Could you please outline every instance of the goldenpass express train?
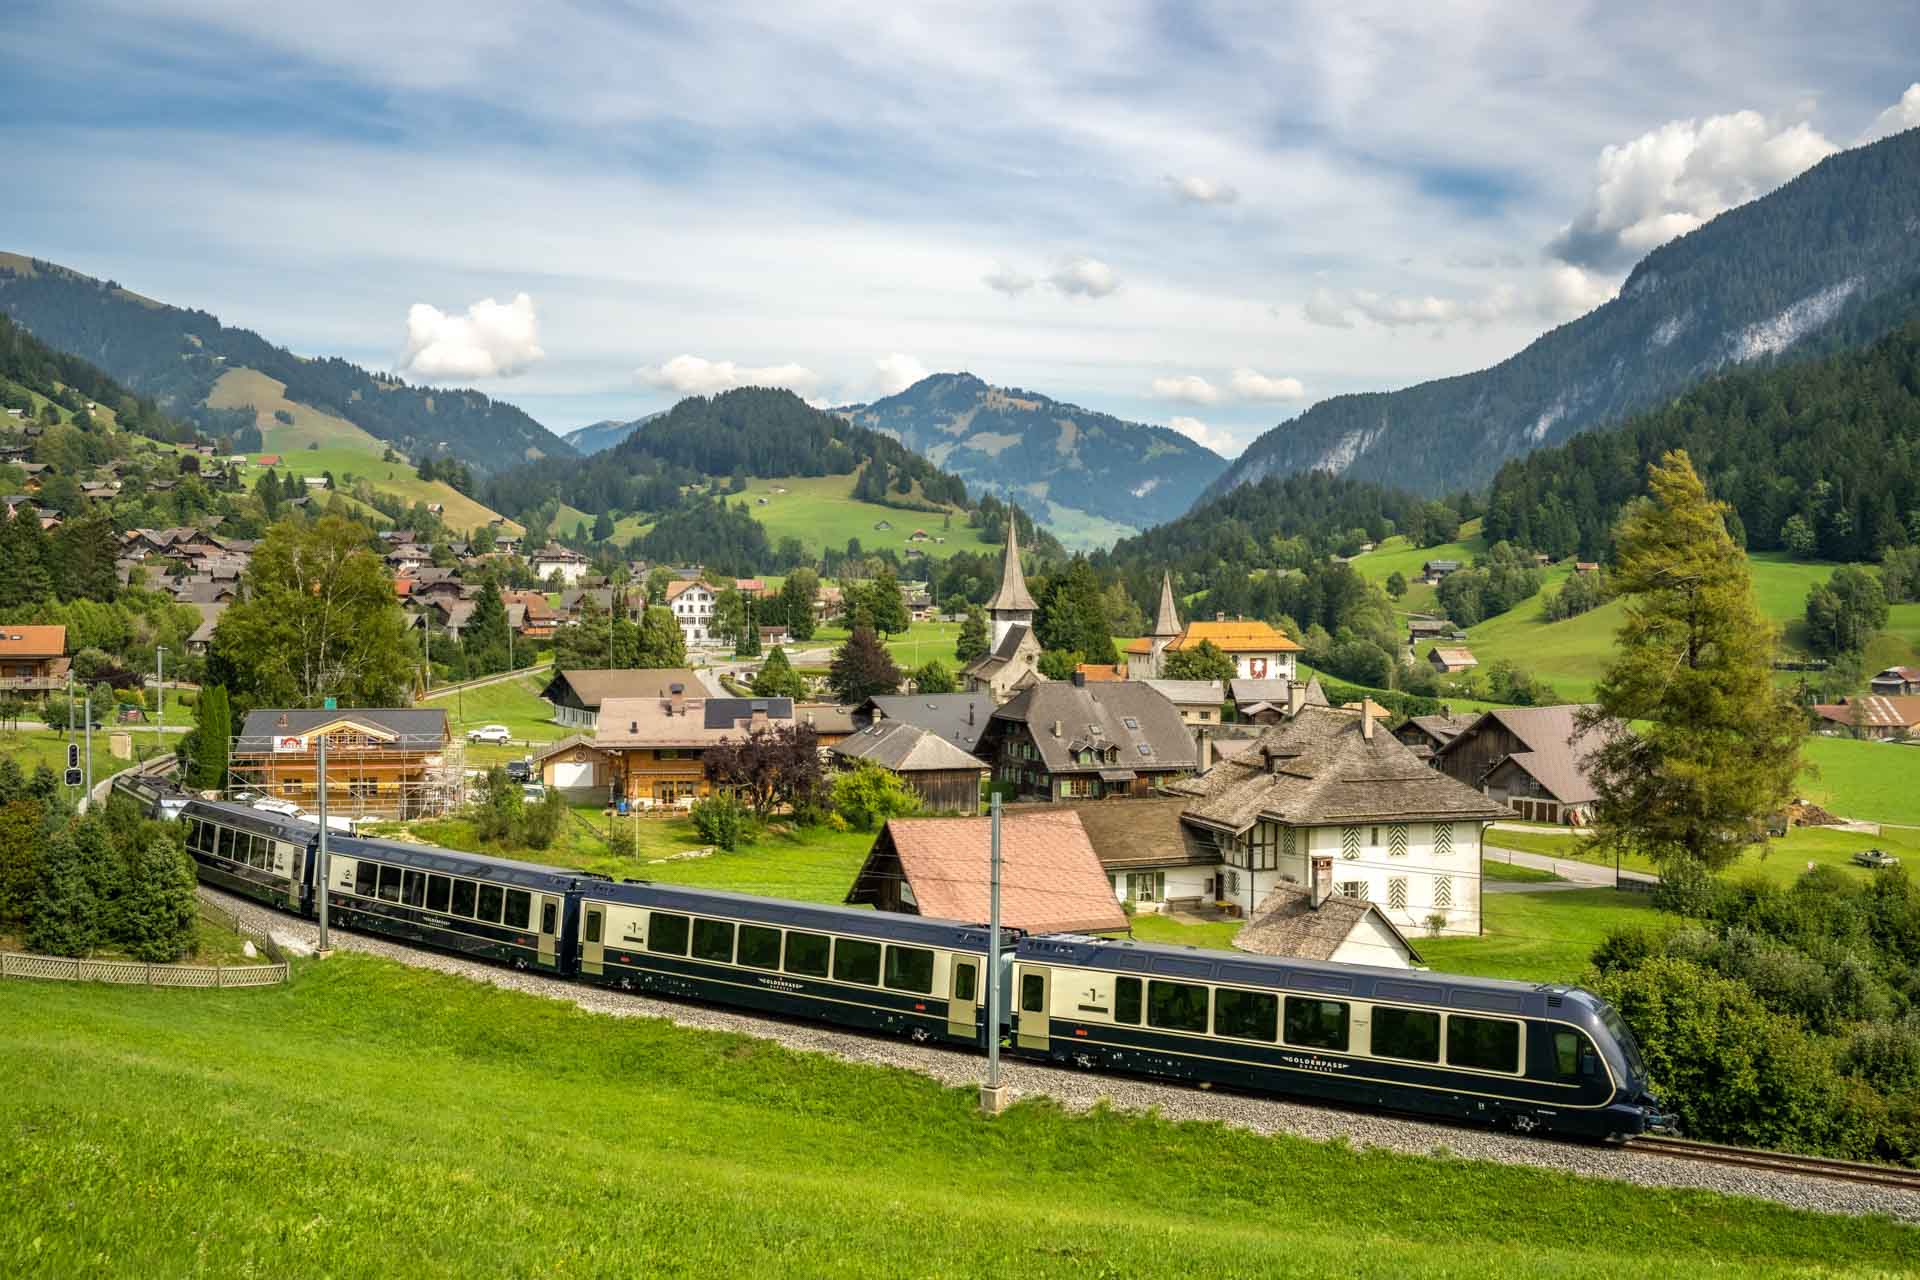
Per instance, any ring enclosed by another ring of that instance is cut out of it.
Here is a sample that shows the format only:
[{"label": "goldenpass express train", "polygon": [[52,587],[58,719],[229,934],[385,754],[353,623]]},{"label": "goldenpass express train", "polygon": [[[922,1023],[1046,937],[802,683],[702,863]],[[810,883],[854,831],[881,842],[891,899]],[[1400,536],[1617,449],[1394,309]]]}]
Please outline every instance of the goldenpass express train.
[{"label": "goldenpass express train", "polygon": [[[1606,1002],[1580,988],[1230,954],[1073,935],[1024,936],[1004,928],[996,955],[984,925],[628,880],[403,842],[330,834],[327,898],[330,924],[487,961],[622,990],[677,997],[984,1050],[992,1034],[1013,1054],[1088,1068],[1221,1084],[1362,1108],[1485,1123],[1530,1132],[1614,1141],[1666,1126],[1631,1032]],[[205,882],[305,917],[316,915],[317,826],[231,803],[194,799],[181,808],[189,850]],[[999,965],[1001,1008],[987,1008],[988,964]]]}]

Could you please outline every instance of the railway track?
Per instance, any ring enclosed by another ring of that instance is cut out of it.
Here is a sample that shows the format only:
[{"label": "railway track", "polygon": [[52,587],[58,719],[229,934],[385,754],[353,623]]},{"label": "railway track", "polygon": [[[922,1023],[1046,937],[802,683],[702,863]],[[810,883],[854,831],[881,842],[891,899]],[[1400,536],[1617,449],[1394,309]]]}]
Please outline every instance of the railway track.
[{"label": "railway track", "polygon": [[1807,1176],[1920,1192],[1920,1170],[1724,1145],[1668,1137],[1642,1136],[1631,1139],[1624,1145],[1630,1151],[1692,1161]]}]

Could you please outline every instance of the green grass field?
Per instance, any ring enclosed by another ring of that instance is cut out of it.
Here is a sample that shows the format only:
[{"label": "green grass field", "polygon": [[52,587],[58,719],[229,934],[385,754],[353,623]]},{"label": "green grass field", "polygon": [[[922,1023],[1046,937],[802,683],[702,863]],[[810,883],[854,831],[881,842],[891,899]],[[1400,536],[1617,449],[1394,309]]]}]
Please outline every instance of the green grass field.
[{"label": "green grass field", "polygon": [[[153,724],[98,726],[93,733],[92,757],[95,782],[99,782],[138,760],[143,760],[172,749],[178,734],[167,733],[162,742],[157,742]],[[30,776],[41,764],[59,773],[66,767],[67,736],[64,728],[0,731],[0,753],[13,760]],[[119,760],[111,756],[109,734],[121,731],[130,732],[134,760]],[[189,722],[192,713],[173,707],[170,700],[168,715],[170,722],[177,725]],[[84,731],[76,730],[74,740],[81,745],[83,767],[86,753]]]},{"label": "green grass field", "polygon": [[1479,533],[1481,521],[1476,519],[1463,523],[1458,541],[1426,548],[1412,546],[1404,536],[1395,535],[1378,544],[1374,551],[1352,558],[1352,567],[1368,581],[1383,584],[1397,570],[1408,582],[1408,591],[1395,606],[1400,613],[1437,611],[1437,593],[1434,587],[1416,582],[1424,562],[1435,559],[1453,559],[1467,565],[1487,548]]},{"label": "green grass field", "polygon": [[1920,825],[1920,748],[1877,742],[1810,736],[1803,749],[1803,760],[1818,769],[1818,776],[1804,772],[1799,785],[1802,796],[1841,816],[1883,822]]},{"label": "green grass field", "polygon": [[[1908,866],[1920,861],[1920,831],[1894,827],[1886,828],[1877,836],[1820,828],[1799,826],[1784,836],[1747,849],[1723,874],[1734,879],[1756,874],[1779,883],[1792,882],[1813,863],[1838,867],[1851,876],[1865,877],[1874,873],[1852,865],[1850,858],[1855,851],[1876,847],[1898,854]],[[1612,867],[1616,863],[1612,855],[1593,852],[1588,839],[1549,826],[1520,830],[1499,829],[1488,831],[1487,846]],[[1657,873],[1657,867],[1647,858],[1629,853],[1618,861],[1625,870]]]},{"label": "green grass field", "polygon": [[444,708],[448,712],[449,727],[456,737],[463,737],[467,730],[490,724],[505,724],[517,738],[548,742],[567,736],[571,730],[552,721],[552,706],[537,695],[551,679],[551,669],[542,667],[534,672],[477,688],[430,694],[419,702],[421,706]]},{"label": "green grass field", "polygon": [[19,1280],[84,1276],[685,1276],[1240,1275],[1445,1276],[1892,1275],[1913,1263],[1913,1230],[1882,1220],[1815,1216],[1770,1204],[1433,1156],[1406,1156],[1104,1110],[1077,1116],[1031,1101],[992,1121],[979,1117],[971,1090],[736,1036],[584,1012],[570,1005],[349,953],[302,966],[293,984],[249,991],[167,991],[13,981],[0,986],[0,1079],[0,1256]]},{"label": "green grass field", "polygon": [[[961,623],[924,622],[913,624],[907,632],[888,637],[883,644],[903,671],[916,668],[936,657],[951,670],[957,671],[959,666],[954,654]],[[787,647],[809,649],[837,647],[847,639],[849,634],[843,627],[824,626],[817,629],[812,639]]]},{"label": "green grass field", "polygon": [[1587,968],[1593,951],[1610,930],[1659,919],[1646,894],[1603,888],[1536,893],[1482,894],[1484,934],[1478,938],[1412,938],[1414,944],[1431,968],[1447,972],[1538,981],[1577,981]]},{"label": "green grass field", "polygon": [[[910,547],[922,550],[929,558],[943,558],[958,551],[995,554],[998,549],[983,542],[961,513],[953,513],[950,529],[942,512],[908,510],[855,501],[851,496],[854,476],[841,476],[753,479],[744,493],[729,496],[729,503],[745,502],[750,513],[763,525],[772,544],[788,536],[797,537],[811,553],[818,554],[825,546],[843,550],[849,540],[857,538],[865,550],[891,549],[903,556]],[[910,535],[918,528],[930,535],[926,542],[909,542]],[[875,529],[879,523],[891,525],[890,530]]]}]

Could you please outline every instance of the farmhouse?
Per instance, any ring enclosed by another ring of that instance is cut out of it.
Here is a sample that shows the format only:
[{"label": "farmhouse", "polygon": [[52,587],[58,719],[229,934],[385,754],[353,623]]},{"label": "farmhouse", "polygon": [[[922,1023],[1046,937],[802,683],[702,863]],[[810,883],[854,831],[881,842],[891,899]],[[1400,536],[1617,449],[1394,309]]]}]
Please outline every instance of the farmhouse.
[{"label": "farmhouse", "polygon": [[1431,754],[1433,767],[1503,803],[1527,820],[1581,824],[1589,819],[1597,792],[1587,771],[1586,758],[1592,748],[1576,740],[1576,717],[1584,708],[1578,705],[1500,708],[1484,713]]},{"label": "farmhouse", "polygon": [[1444,577],[1461,569],[1461,562],[1453,559],[1433,559],[1423,562],[1421,574],[1424,581],[1430,584],[1436,584]]},{"label": "farmhouse", "polygon": [[1897,666],[1885,669],[1873,676],[1869,683],[1870,692],[1877,695],[1894,697],[1920,694],[1920,667],[1908,666]]},{"label": "farmhouse", "polygon": [[549,543],[546,547],[528,557],[530,568],[536,577],[544,582],[557,572],[564,584],[571,586],[577,584],[590,567],[587,557],[573,550]]},{"label": "farmhouse", "polygon": [[1865,738],[1879,740],[1901,737],[1920,727],[1920,696],[1886,696],[1866,695],[1834,704],[1815,705],[1812,709],[1826,727],[1841,728]]},{"label": "farmhouse", "polygon": [[1157,784],[1193,773],[1198,763],[1197,747],[1174,705],[1145,683],[1134,681],[1090,685],[1078,678],[1071,682],[1044,681],[1033,684],[993,713],[975,753],[992,764],[995,781],[1011,786],[1017,798],[1051,800],[1075,798],[1092,799],[1150,792]]},{"label": "farmhouse", "polygon": [[605,699],[592,745],[609,755],[613,769],[612,781],[618,795],[635,805],[685,804],[710,792],[703,768],[706,749],[728,739],[742,737],[756,729],[795,725],[795,704],[789,699],[687,697],[683,687],[675,683],[664,696]]},{"label": "farmhouse", "polygon": [[921,799],[923,809],[932,813],[978,813],[982,786],[988,773],[987,764],[927,730],[903,722],[881,720],[835,743],[828,749],[835,763],[847,768],[866,761],[898,775]]},{"label": "farmhouse", "polygon": [[1429,663],[1438,674],[1454,674],[1474,668],[1479,664],[1469,648],[1436,646],[1429,654]]},{"label": "farmhouse", "polygon": [[871,722],[882,721],[900,721],[925,729],[971,754],[978,754],[977,745],[995,709],[994,701],[986,694],[956,693],[937,695],[879,695],[869,698],[856,714],[856,720]]},{"label": "farmhouse", "polygon": [[0,625],[0,688],[13,691],[45,692],[65,684],[69,662],[66,656],[66,627],[62,625]]},{"label": "farmhouse", "polygon": [[403,819],[444,814],[460,800],[461,771],[449,758],[449,735],[446,711],[438,708],[373,708],[349,710],[261,708],[248,712],[230,757],[233,784],[310,808],[317,806],[318,744],[324,737],[327,751],[326,801],[331,814]]},{"label": "farmhouse", "polygon": [[613,669],[609,670],[557,670],[539,695],[553,706],[553,720],[560,724],[590,728],[597,727],[601,707],[608,698],[665,698],[676,684],[683,690],[700,687],[698,677],[689,669]]},{"label": "farmhouse", "polygon": [[[976,922],[989,919],[991,820],[984,817],[893,819],[882,830],[844,901],[851,905],[869,905],[881,910]],[[1002,926],[1031,932],[1123,933],[1128,921],[1114,897],[1077,815],[1070,810],[1002,816]]]}]

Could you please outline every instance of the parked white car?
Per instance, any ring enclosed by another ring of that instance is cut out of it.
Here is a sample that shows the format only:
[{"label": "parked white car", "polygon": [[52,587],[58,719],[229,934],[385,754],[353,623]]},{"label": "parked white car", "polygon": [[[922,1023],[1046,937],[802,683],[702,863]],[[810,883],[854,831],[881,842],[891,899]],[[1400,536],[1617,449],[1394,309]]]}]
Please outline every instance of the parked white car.
[{"label": "parked white car", "polygon": [[506,725],[490,724],[469,731],[467,735],[468,741],[501,744],[507,744],[511,739],[511,731]]},{"label": "parked white car", "polygon": [[299,819],[308,816],[301,808],[289,801],[274,799],[261,799],[253,801],[251,807],[257,810],[274,813],[287,817]]}]

